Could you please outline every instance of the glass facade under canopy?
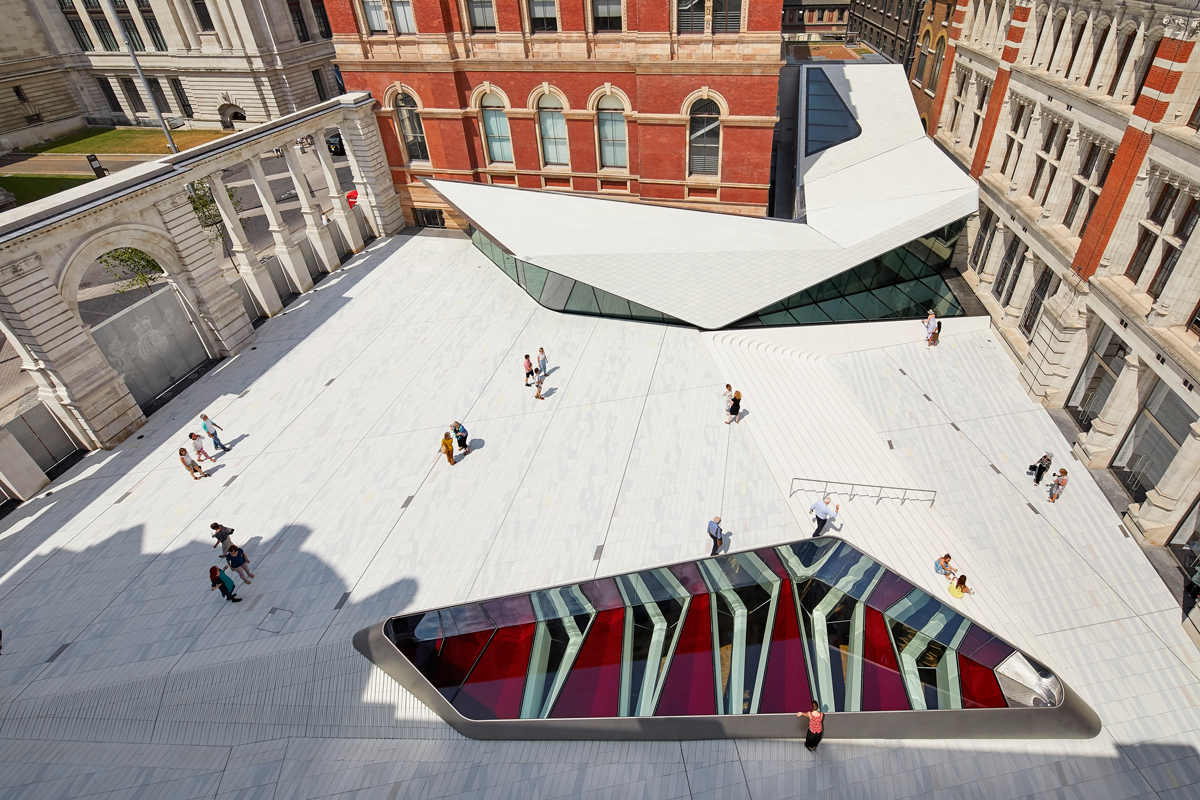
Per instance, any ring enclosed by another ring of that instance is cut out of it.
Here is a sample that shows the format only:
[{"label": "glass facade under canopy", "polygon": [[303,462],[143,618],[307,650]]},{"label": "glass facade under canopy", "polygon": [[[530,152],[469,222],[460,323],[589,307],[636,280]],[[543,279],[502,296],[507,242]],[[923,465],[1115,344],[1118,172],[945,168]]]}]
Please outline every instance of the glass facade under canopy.
[{"label": "glass facade under canopy", "polygon": [[[956,242],[966,223],[964,218],[777,302],[727,327],[735,328],[769,326],[787,326],[899,319],[922,319],[932,309],[940,318],[966,315],[941,273],[949,264]],[[479,229],[468,229],[475,246],[543,307],[568,313],[685,325],[686,321],[530,263],[512,257]]]},{"label": "glass facade under canopy", "polygon": [[825,536],[777,547],[721,556],[454,607],[394,617],[383,626],[386,638],[461,715],[472,720],[701,716],[786,713],[807,710],[814,699],[826,711],[845,712],[1058,707],[1064,700],[1064,686],[1045,667],[845,542]]}]

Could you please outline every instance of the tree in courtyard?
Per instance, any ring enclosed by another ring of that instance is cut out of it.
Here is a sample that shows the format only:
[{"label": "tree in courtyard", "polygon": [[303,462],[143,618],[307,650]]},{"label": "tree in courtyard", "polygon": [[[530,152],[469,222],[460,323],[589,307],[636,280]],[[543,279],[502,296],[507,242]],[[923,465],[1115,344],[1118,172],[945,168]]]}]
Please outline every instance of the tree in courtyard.
[{"label": "tree in courtyard", "polygon": [[108,273],[119,281],[124,281],[115,286],[115,291],[121,293],[140,288],[147,288],[153,291],[152,284],[165,273],[155,259],[139,249],[131,247],[121,247],[107,252],[99,258],[99,262]]},{"label": "tree in courtyard", "polygon": [[[201,225],[207,233],[210,244],[215,245],[219,240],[229,251],[228,234],[218,206],[213,197],[211,188],[206,180],[200,179],[190,184],[189,198],[193,209]],[[230,203],[238,217],[244,231],[247,223],[239,216],[244,209],[234,187],[225,186]]]}]

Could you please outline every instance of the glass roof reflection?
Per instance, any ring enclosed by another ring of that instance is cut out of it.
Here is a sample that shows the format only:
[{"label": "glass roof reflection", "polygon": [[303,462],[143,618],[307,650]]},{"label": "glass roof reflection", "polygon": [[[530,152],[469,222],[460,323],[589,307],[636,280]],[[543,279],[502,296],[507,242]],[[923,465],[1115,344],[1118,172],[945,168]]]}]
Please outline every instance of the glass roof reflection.
[{"label": "glass roof reflection", "polygon": [[823,537],[770,548],[726,555],[449,608],[390,618],[384,627],[388,637],[410,664],[465,717],[476,720],[730,715],[806,711],[814,699],[828,712],[1047,707],[1063,702],[1062,683],[1044,667],[844,541]]}]

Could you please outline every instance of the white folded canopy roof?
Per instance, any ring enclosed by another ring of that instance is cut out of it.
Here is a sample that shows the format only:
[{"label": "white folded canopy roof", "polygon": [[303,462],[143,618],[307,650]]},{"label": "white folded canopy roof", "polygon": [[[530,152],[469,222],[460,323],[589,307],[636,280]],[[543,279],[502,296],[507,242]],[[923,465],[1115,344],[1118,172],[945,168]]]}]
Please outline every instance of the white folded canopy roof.
[{"label": "white folded canopy roof", "polygon": [[[899,65],[823,64],[804,67],[823,71],[862,128],[861,135],[806,158],[801,142],[798,166],[806,202],[807,224],[683,209],[546,191],[525,190],[456,181],[430,180],[426,183],[491,239],[519,259],[675,317],[703,329],[723,328],[765,307],[977,211],[977,187],[922,131],[903,70]],[[801,129],[803,137],[804,102],[801,98]]]}]

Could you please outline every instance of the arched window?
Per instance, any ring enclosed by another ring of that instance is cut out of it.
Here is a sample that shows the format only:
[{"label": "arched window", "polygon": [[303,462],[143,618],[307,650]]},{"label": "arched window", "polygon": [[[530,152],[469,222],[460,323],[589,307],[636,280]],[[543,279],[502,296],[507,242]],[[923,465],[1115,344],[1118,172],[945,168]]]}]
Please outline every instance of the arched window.
[{"label": "arched window", "polygon": [[690,118],[689,131],[689,175],[705,174],[718,175],[720,140],[720,109],[716,102],[710,99],[699,99],[692,104],[689,114]]},{"label": "arched window", "polygon": [[543,158],[545,165],[569,165],[565,120],[561,100],[547,93],[538,100],[538,118],[542,144]]},{"label": "arched window", "polygon": [[600,146],[600,167],[619,167],[623,168],[627,166],[627,152],[626,129],[624,113],[624,104],[616,95],[607,95],[600,98],[597,108],[598,131]]},{"label": "arched window", "polygon": [[428,160],[429,156],[422,122],[417,112],[417,106],[415,101],[408,93],[400,93],[395,102],[400,124],[401,131],[409,160]]},{"label": "arched window", "polygon": [[920,85],[925,86],[925,75],[930,38],[929,32],[926,32],[922,38],[920,46],[920,52],[915,73],[914,78]]},{"label": "arched window", "polygon": [[489,92],[482,97],[481,103],[484,128],[487,144],[489,160],[494,163],[509,163],[513,161],[511,142],[508,122],[505,114],[503,101],[498,95]]},{"label": "arched window", "polygon": [[933,61],[929,83],[930,86],[936,88],[945,53],[946,41],[943,36],[938,41],[936,50]]}]

